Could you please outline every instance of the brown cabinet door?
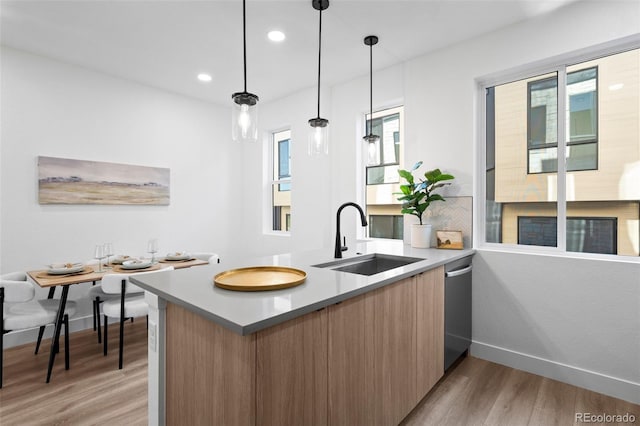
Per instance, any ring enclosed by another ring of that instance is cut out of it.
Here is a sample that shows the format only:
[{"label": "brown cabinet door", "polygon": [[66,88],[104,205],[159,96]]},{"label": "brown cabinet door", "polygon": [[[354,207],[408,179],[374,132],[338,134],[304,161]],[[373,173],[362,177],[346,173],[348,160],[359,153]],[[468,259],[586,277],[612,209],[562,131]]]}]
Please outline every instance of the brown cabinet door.
[{"label": "brown cabinet door", "polygon": [[415,406],[418,401],[416,395],[416,277],[411,277],[374,291],[374,375],[376,382],[374,387],[377,393],[378,400],[375,405],[376,419],[376,425],[397,425]]},{"label": "brown cabinet door", "polygon": [[329,425],[334,426],[345,425],[375,425],[375,394],[373,370],[373,307],[371,294],[366,294],[345,301],[327,308],[328,318],[328,386]]},{"label": "brown cabinet door", "polygon": [[329,425],[396,425],[409,413],[416,403],[416,378],[415,374],[416,356],[416,315],[415,278],[411,277],[366,294],[330,307],[328,311],[329,332],[328,355],[329,383]]},{"label": "brown cabinet door", "polygon": [[327,425],[327,311],[323,309],[266,329],[257,333],[256,346],[256,425],[303,425]]},{"label": "brown cabinet door", "polygon": [[419,402],[444,374],[444,267],[439,267],[417,275],[416,285],[417,315],[417,366],[416,370],[417,380],[417,398]]},{"label": "brown cabinet door", "polygon": [[168,303],[166,313],[166,425],[228,425],[251,426],[255,425],[255,394],[253,385],[255,374],[255,335],[241,336],[211,321],[176,304]]}]

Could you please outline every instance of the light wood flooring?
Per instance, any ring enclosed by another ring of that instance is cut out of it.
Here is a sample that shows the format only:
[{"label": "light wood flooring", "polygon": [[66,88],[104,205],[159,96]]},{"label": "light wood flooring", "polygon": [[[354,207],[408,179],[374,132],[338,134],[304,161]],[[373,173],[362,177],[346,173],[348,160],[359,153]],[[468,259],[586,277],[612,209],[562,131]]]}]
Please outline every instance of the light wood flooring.
[{"label": "light wood flooring", "polygon": [[[50,384],[45,383],[48,349],[46,341],[39,355],[33,355],[34,343],[5,350],[4,386],[0,391],[0,425],[147,425],[147,366],[146,321],[138,318],[134,323],[126,323],[124,370],[118,370],[118,330],[115,324],[109,328],[109,355],[105,357],[93,331],[89,330],[73,333],[70,340],[71,370],[64,371],[64,352],[58,355]],[[636,419],[634,423],[620,423],[640,425],[640,406],[569,385],[472,357],[464,359],[442,379],[403,422],[402,426],[430,425],[445,426],[488,425],[538,425],[542,426],[583,424],[575,421],[575,413],[610,414],[634,413]]]}]

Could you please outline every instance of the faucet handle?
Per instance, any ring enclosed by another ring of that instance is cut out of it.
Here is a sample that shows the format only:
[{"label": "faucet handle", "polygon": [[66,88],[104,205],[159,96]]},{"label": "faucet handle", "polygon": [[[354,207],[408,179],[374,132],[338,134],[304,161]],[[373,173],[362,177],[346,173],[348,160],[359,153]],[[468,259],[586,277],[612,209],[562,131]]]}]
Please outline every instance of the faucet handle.
[{"label": "faucet handle", "polygon": [[347,251],[348,249],[348,247],[346,245],[346,236],[343,236],[343,245],[340,247],[341,251]]}]

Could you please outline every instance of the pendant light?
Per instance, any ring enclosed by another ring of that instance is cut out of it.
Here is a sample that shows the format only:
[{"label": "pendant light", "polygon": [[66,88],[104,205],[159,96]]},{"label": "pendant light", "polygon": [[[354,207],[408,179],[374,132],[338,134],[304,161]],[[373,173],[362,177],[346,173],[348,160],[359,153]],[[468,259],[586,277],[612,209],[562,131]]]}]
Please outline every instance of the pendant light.
[{"label": "pendant light", "polygon": [[243,49],[244,71],[244,91],[232,94],[232,140],[238,141],[256,142],[258,133],[257,128],[257,104],[259,99],[257,95],[247,92],[247,66],[246,43],[246,0],[243,0]]},{"label": "pendant light", "polygon": [[322,18],[322,11],[327,9],[329,6],[329,0],[312,0],[312,4],[313,8],[319,11],[319,27],[318,62],[318,71],[317,116],[308,120],[309,124],[311,127],[308,139],[308,149],[309,155],[315,155],[328,154],[328,120],[320,117],[320,84],[321,62],[321,40]]},{"label": "pendant light", "polygon": [[370,35],[364,38],[364,44],[370,47],[370,109],[369,120],[367,120],[367,133],[363,138],[366,144],[367,158],[367,165],[371,166],[379,164],[378,153],[378,149],[380,138],[380,136],[373,134],[372,91],[373,93],[372,84],[372,46],[378,43],[378,37],[374,35]]}]

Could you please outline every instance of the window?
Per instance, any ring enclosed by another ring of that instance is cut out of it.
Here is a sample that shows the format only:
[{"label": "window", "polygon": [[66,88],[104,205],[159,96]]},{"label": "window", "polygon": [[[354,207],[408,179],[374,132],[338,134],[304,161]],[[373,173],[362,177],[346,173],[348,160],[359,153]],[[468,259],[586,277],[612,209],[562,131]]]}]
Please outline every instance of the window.
[{"label": "window", "polygon": [[376,157],[373,165],[367,166],[367,185],[380,184],[395,183],[399,181],[398,169],[400,156],[400,112],[396,112],[395,110],[387,110],[374,113],[374,119],[370,120],[367,114],[366,126],[372,125],[371,129],[373,134],[380,136],[380,140],[376,144]]},{"label": "window", "polygon": [[[592,170],[597,169],[597,67],[591,67],[566,73],[567,83],[566,87],[567,103],[566,145],[567,171]],[[558,118],[557,103],[557,76],[552,76],[528,82],[528,124],[527,128],[528,136],[528,173],[555,173],[557,169],[557,122]]]},{"label": "window", "polygon": [[[365,126],[362,131],[364,136],[369,125],[372,124],[372,133],[380,136],[374,164],[365,167],[366,184],[365,191],[367,213],[369,220],[368,233],[371,238],[388,238],[403,239],[403,217],[400,213],[401,207],[395,194],[400,192],[398,171],[402,164],[401,160],[402,156],[403,106],[393,108],[374,112],[371,121],[368,113],[365,117]],[[363,157],[368,159],[368,148],[367,143],[363,143]]]},{"label": "window", "polygon": [[369,215],[368,225],[369,223],[369,236],[372,238],[403,239],[403,215]]},{"label": "window", "polygon": [[[567,217],[567,251],[612,254],[617,254],[617,218],[583,218]],[[557,217],[526,217],[519,216],[518,221],[518,244],[546,246],[556,246],[557,230]]]},{"label": "window", "polygon": [[273,133],[273,163],[272,200],[272,231],[290,231],[291,199],[291,134],[290,130],[286,130],[279,132]]},{"label": "window", "polygon": [[640,62],[640,50],[637,45],[630,49],[621,49],[616,52],[597,52],[590,58],[583,56],[549,68],[547,72],[532,74],[520,73],[520,77],[506,76],[502,82],[497,80],[485,85],[485,207],[483,212],[485,241],[491,243],[546,247],[542,250],[634,256],[640,256],[640,149]]}]

